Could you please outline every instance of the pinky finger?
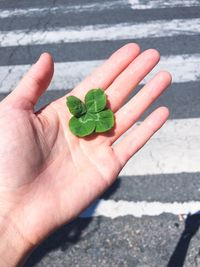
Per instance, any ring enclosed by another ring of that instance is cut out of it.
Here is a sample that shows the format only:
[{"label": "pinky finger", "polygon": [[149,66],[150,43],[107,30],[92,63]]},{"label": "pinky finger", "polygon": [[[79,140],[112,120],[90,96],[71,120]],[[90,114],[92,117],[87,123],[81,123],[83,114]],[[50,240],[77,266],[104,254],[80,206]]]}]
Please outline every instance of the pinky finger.
[{"label": "pinky finger", "polygon": [[165,107],[160,107],[150,114],[138,127],[133,130],[128,134],[120,141],[113,147],[114,152],[118,159],[121,165],[122,168],[127,162],[138,150],[144,146],[146,142],[150,139],[157,130],[159,130],[166,121],[169,115],[169,110]]}]

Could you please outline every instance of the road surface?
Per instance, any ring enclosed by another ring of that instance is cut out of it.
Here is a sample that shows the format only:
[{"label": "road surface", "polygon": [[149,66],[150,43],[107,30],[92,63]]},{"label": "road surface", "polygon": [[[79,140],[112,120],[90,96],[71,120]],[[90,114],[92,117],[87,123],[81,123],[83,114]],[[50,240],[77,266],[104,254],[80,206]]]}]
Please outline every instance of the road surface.
[{"label": "road surface", "polygon": [[[18,1],[0,0],[0,99],[2,99],[11,91],[22,76],[44,51],[50,52],[55,60],[55,74],[49,89],[38,103],[36,109],[65,94],[79,82],[115,50],[128,42],[137,42],[142,49],[157,48],[161,54],[161,63],[142,83],[143,84],[159,69],[169,70],[173,77],[173,84],[148,111],[145,116],[158,106],[165,105],[169,107],[171,114],[169,121],[141,151],[129,161],[114,185],[84,213],[76,220],[56,232],[35,250],[27,262],[25,267],[68,267],[156,267],[160,266],[177,267],[200,267],[200,253],[199,234],[200,216],[197,212],[200,210],[200,49],[200,0],[171,0],[167,1],[157,0],[93,0],[48,0],[24,0]],[[187,213],[193,214],[185,220]]]}]

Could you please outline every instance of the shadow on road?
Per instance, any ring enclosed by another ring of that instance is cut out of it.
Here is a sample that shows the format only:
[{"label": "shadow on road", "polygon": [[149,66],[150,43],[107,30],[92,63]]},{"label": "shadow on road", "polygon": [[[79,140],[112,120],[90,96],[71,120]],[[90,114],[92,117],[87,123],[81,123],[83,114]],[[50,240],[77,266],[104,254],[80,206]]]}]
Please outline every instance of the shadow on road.
[{"label": "shadow on road", "polygon": [[200,212],[197,213],[192,215],[188,215],[188,216],[185,222],[185,228],[181,235],[181,236],[173,253],[171,257],[167,266],[168,267],[183,267],[189,246],[190,242],[193,237],[197,232],[200,226]]},{"label": "shadow on road", "polygon": [[82,231],[89,225],[92,220],[92,218],[84,219],[79,218],[68,224],[62,227],[54,233],[47,239],[38,247],[35,250],[26,262],[24,266],[25,267],[32,267],[34,266],[44,258],[46,254],[47,254],[51,251],[55,250],[59,248],[63,251],[67,250],[69,246],[75,244],[81,239]]},{"label": "shadow on road", "polygon": [[[83,213],[83,217],[80,217],[68,224],[62,227],[50,236],[39,246],[35,249],[23,267],[33,267],[42,260],[45,256],[47,254],[51,251],[55,250],[59,248],[63,251],[65,251],[71,246],[72,246],[81,240],[85,239],[92,235],[96,231],[98,230],[101,218],[99,216],[97,223],[87,234],[83,233],[92,221],[93,220],[92,215],[95,209],[96,205],[98,205],[98,201],[94,203]],[[103,199],[109,198],[120,186],[120,179],[117,179],[115,183],[102,195]]]}]

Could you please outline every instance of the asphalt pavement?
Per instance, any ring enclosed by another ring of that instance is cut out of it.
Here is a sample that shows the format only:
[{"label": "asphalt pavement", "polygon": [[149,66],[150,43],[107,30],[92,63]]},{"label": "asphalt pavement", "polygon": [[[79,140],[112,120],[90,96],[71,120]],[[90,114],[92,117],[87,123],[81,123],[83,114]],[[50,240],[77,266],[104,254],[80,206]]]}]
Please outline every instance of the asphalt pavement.
[{"label": "asphalt pavement", "polygon": [[[128,42],[137,42],[143,50],[150,48],[157,48],[161,55],[161,66],[172,72],[174,80],[171,86],[145,114],[141,120],[157,107],[164,105],[169,107],[171,113],[168,125],[135,157],[130,162],[110,189],[102,195],[99,202],[104,201],[105,207],[118,205],[116,209],[107,212],[107,216],[98,208],[98,204],[89,208],[87,212],[69,224],[64,226],[42,243],[32,254],[25,265],[27,267],[154,267],[162,266],[173,267],[200,267],[200,234],[198,230],[200,225],[200,216],[197,209],[191,209],[192,205],[200,206],[200,104],[200,0],[176,0],[172,1],[152,0],[113,0],[109,1],[85,0],[38,0],[34,1],[28,0],[15,1],[9,0],[0,0],[0,100],[6,97],[28,68],[34,63],[42,52],[48,51],[53,55],[55,62],[55,69],[61,70],[51,87],[41,98],[37,104],[36,110],[71,91],[73,84],[87,74],[87,70],[106,59],[112,52]],[[131,97],[135,95],[141,87],[141,84],[133,93]],[[141,209],[140,215],[131,206]],[[65,68],[70,65],[75,66],[70,69]],[[193,212],[187,217],[189,211]]]}]

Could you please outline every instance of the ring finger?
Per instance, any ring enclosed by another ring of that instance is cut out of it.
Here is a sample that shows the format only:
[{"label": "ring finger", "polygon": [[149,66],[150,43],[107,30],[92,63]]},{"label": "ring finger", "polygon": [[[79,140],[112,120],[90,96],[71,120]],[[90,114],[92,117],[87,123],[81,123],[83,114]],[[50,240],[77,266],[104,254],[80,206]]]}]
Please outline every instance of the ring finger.
[{"label": "ring finger", "polygon": [[163,71],[158,73],[157,73],[130,101],[115,113],[115,127],[113,131],[114,133],[112,136],[111,134],[108,142],[112,144],[114,142],[125,132],[137,121],[146,110],[162,93],[170,84],[171,82],[171,75],[167,72]]}]

